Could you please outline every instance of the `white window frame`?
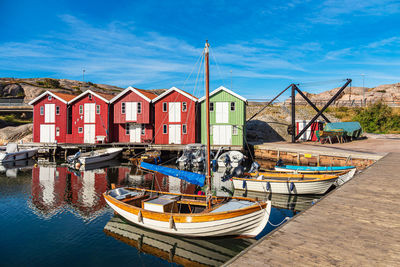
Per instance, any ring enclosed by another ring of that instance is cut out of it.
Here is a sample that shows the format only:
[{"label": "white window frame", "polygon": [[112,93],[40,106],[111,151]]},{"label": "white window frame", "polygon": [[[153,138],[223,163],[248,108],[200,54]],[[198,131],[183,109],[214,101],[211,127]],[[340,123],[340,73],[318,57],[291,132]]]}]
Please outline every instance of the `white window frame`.
[{"label": "white window frame", "polygon": [[142,102],[137,102],[137,114],[141,114],[142,112]]},{"label": "white window frame", "polygon": [[40,106],[40,115],[44,115],[44,106]]},{"label": "white window frame", "polygon": [[163,112],[167,112],[168,111],[168,107],[167,102],[164,102],[162,103],[163,107],[162,108]]},{"label": "white window frame", "polygon": [[130,128],[129,123],[126,123],[125,126],[125,135],[130,135]]},{"label": "white window frame", "polygon": [[48,100],[51,101],[52,100],[52,96],[50,95],[48,95]]},{"label": "white window frame", "polygon": [[56,106],[56,115],[60,115],[60,106]]},{"label": "white window frame", "polygon": [[208,111],[213,112],[214,110],[214,102],[210,102],[209,104],[209,108],[210,110]]},{"label": "white window frame", "polygon": [[187,134],[187,126],[188,125],[184,124],[182,126],[182,134]]},{"label": "white window frame", "polygon": [[125,114],[126,112],[126,104],[127,103],[123,102],[121,104],[121,114]]},{"label": "white window frame", "polygon": [[141,135],[145,135],[145,125],[143,124],[141,124]]},{"label": "white window frame", "polygon": [[163,134],[168,134],[168,128],[167,124],[163,124]]},{"label": "white window frame", "polygon": [[79,114],[83,114],[83,105],[79,105]]},{"label": "white window frame", "polygon": [[56,127],[56,136],[60,136],[60,127]]},{"label": "white window frame", "polygon": [[96,114],[100,114],[100,105],[96,105]]},{"label": "white window frame", "polygon": [[238,135],[238,130],[239,130],[237,125],[233,125],[232,128],[232,135]]},{"label": "white window frame", "polygon": [[[236,109],[236,103],[234,102],[230,102],[230,111],[235,111]],[[233,107],[233,109],[231,108]],[[233,103],[233,106],[232,105]]]},{"label": "white window frame", "polygon": [[83,133],[83,127],[78,127],[78,133]]},{"label": "white window frame", "polygon": [[187,102],[182,102],[182,112],[186,112],[187,110]]},{"label": "white window frame", "polygon": [[88,96],[89,101],[90,100],[92,100],[92,95],[90,93]]}]

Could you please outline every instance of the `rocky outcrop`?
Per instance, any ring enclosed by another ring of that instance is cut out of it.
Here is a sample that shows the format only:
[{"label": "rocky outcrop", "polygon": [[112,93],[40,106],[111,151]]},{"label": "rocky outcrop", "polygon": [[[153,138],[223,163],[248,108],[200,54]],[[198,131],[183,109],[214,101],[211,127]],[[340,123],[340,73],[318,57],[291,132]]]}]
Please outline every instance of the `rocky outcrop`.
[{"label": "rocky outcrop", "polygon": [[9,84],[0,84],[0,97],[15,97],[19,96],[23,97],[24,95],[24,91],[20,84],[16,83],[13,83]]},{"label": "rocky outcrop", "polygon": [[11,126],[0,129],[0,144],[5,144],[9,142],[20,142],[18,141],[27,142],[31,142],[33,141],[32,134],[33,124],[29,123],[31,124],[26,124],[14,127]]}]

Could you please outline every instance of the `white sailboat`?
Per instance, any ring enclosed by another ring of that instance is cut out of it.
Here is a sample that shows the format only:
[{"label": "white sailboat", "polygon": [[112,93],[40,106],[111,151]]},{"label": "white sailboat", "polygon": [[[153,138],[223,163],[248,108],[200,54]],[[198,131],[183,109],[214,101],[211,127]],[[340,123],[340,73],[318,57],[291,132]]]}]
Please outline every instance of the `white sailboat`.
[{"label": "white sailboat", "polygon": [[[209,108],[206,108],[207,128],[207,162],[206,167],[207,173],[206,177],[207,192],[205,196],[200,195],[190,195],[179,193],[173,193],[142,189],[138,188],[118,188],[107,191],[104,195],[105,200],[112,209],[130,222],[146,228],[170,234],[192,237],[231,236],[238,236],[253,237],[258,235],[265,227],[269,219],[271,208],[271,201],[258,201],[254,199],[241,197],[220,197],[212,196],[211,189],[210,144],[210,119]],[[207,41],[204,49],[205,63],[206,106],[209,106],[209,45]],[[184,177],[188,172],[176,171],[178,176]],[[201,175],[193,175],[196,179],[200,179]]]}]

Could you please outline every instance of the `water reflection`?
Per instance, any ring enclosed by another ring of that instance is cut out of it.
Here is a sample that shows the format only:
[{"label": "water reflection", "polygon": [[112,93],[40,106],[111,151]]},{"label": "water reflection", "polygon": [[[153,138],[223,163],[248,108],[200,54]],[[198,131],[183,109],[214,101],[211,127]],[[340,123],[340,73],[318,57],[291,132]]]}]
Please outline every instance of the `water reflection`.
[{"label": "water reflection", "polygon": [[210,239],[198,239],[173,236],[163,234],[130,224],[120,217],[114,217],[108,222],[104,228],[106,234],[135,248],[140,252],[151,254],[171,262],[186,266],[220,266],[256,241],[255,239],[230,239],[226,238]]},{"label": "water reflection", "polygon": [[4,173],[6,177],[11,178],[15,178],[18,176],[18,172],[21,171],[25,171],[31,169],[35,163],[36,162],[32,159],[27,159],[29,160],[24,160],[9,162],[7,162],[0,164],[0,173]]}]

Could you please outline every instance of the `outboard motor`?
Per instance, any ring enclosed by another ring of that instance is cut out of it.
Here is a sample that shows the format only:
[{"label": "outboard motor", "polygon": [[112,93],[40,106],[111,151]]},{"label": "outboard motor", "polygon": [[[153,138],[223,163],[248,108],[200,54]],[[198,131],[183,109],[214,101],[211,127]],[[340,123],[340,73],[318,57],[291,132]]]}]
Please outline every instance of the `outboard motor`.
[{"label": "outboard motor", "polygon": [[284,161],[283,163],[282,159],[279,159],[276,164],[276,166],[281,167],[285,166]]},{"label": "outboard motor", "polygon": [[236,177],[242,177],[244,173],[244,169],[243,166],[239,166],[237,167],[232,171],[232,175]]},{"label": "outboard motor", "polygon": [[224,160],[223,161],[225,165],[226,166],[230,166],[231,165],[231,161],[229,156],[227,155],[226,155]]},{"label": "outboard motor", "polygon": [[68,163],[73,163],[80,157],[81,153],[79,150],[77,153],[75,153],[73,157],[67,159]]},{"label": "outboard motor", "polygon": [[249,171],[250,173],[257,172],[258,172],[258,171],[260,167],[260,166],[257,162],[253,162]]}]

